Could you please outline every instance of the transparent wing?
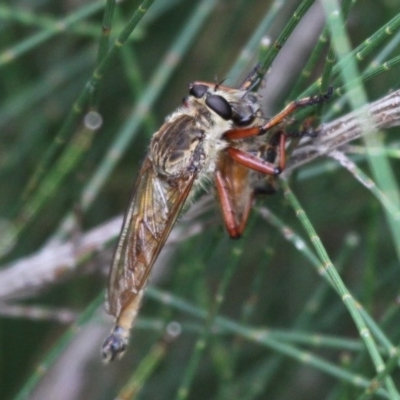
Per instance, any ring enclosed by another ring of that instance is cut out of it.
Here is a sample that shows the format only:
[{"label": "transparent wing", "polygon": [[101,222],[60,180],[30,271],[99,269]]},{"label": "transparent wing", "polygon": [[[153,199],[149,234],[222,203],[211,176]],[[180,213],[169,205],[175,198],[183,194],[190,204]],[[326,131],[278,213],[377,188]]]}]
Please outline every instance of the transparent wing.
[{"label": "transparent wing", "polygon": [[197,173],[190,174],[184,178],[177,179],[171,184],[154,173],[151,160],[147,157],[144,161],[133,191],[132,197],[125,218],[111,267],[108,291],[108,298],[109,312],[117,317],[125,307],[130,304],[144,286],[154,263],[168,236],[184,203],[188,197]]}]

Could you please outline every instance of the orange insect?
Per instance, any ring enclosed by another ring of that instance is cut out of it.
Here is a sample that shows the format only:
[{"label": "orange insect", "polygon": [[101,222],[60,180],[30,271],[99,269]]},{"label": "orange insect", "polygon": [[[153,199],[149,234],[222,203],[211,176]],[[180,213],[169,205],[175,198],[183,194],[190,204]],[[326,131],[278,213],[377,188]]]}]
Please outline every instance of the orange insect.
[{"label": "orange insect", "polygon": [[285,146],[286,136],[282,129],[270,136],[270,147],[260,135],[281,124],[297,107],[312,105],[326,100],[330,94],[302,99],[291,103],[279,114],[265,122],[259,103],[259,95],[250,91],[258,79],[256,68],[238,89],[204,82],[195,82],[189,85],[189,94],[184,100],[184,104],[170,115],[151,139],[149,151],[144,161],[135,184],[129,207],[126,213],[111,268],[108,289],[108,312],[115,317],[115,325],[102,347],[103,359],[107,362],[123,355],[128,343],[130,330],[136,318],[150,272],[184,204],[206,180],[214,179],[226,227],[231,238],[239,238],[245,227],[250,210],[254,191],[250,175],[252,171],[271,176],[278,176],[285,167]]}]

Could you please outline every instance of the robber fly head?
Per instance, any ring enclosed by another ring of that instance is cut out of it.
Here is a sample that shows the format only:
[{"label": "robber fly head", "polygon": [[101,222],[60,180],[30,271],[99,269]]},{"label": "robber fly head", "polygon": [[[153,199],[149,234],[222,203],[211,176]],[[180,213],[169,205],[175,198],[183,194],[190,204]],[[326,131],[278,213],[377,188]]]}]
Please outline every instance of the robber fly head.
[{"label": "robber fly head", "polygon": [[189,85],[189,96],[185,98],[184,103],[187,106],[194,103],[200,103],[204,105],[210,110],[226,121],[232,121],[235,126],[242,127],[251,125],[254,121],[261,113],[257,95],[246,90],[240,90],[227,87],[216,84],[212,84],[200,82],[195,82]]}]

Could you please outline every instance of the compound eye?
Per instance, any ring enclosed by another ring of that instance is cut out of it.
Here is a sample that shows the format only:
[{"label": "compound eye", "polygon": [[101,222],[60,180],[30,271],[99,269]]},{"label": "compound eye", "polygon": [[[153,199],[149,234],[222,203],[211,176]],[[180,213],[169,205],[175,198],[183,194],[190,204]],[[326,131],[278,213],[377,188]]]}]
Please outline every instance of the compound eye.
[{"label": "compound eye", "polygon": [[249,125],[255,120],[255,116],[254,114],[250,114],[244,115],[235,114],[232,119],[237,126],[245,126]]},{"label": "compound eye", "polygon": [[207,97],[205,102],[207,106],[225,120],[231,120],[232,118],[232,109],[230,105],[226,99],[221,96],[217,95],[211,95]]},{"label": "compound eye", "polygon": [[190,86],[189,90],[189,94],[195,97],[195,98],[199,98],[203,97],[206,92],[208,91],[209,87],[205,85],[201,84],[194,84]]}]

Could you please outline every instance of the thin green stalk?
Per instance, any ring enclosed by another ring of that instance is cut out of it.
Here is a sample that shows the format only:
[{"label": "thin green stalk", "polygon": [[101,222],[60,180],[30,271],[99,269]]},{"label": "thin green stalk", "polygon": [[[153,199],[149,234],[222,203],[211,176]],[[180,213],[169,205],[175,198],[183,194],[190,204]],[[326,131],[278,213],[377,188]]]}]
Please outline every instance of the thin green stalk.
[{"label": "thin green stalk", "polygon": [[279,36],[276,40],[271,48],[259,63],[260,68],[257,74],[261,80],[267,72],[276,57],[282,48],[293,31],[301,20],[305,14],[314,3],[314,0],[303,0],[294,13],[292,17],[286,25]]},{"label": "thin green stalk", "polygon": [[[297,199],[289,187],[286,181],[282,180],[282,186],[285,196],[289,201],[297,216],[308,234],[313,245],[322,262],[322,266],[317,270],[322,276],[327,278],[331,285],[339,295],[350,314],[359,332],[360,337],[364,342],[377,372],[378,373],[386,367],[379,353],[378,348],[358,309],[358,304],[346,287],[338,274],[327,253],[322,243]],[[393,399],[400,398],[393,381],[390,377],[385,377],[385,384],[389,392]]]},{"label": "thin green stalk", "polygon": [[[85,37],[98,38],[99,26],[86,20],[85,23],[75,22],[67,27],[64,24],[64,27],[60,26],[60,21],[53,17],[42,15],[35,11],[34,12],[20,9],[2,4],[0,6],[0,19],[7,21],[16,21],[23,25],[36,27],[40,28],[44,31],[53,31],[53,35],[58,33],[62,33],[63,29],[80,37]],[[98,2],[99,9],[103,6],[103,2]]]},{"label": "thin green stalk", "polygon": [[[339,84],[339,75],[342,68],[346,66],[348,62],[358,62],[364,59],[375,48],[380,45],[382,41],[393,35],[393,33],[400,29],[400,13],[383,26],[356,48],[352,50],[348,47],[347,52],[342,55],[342,58],[338,59],[338,63],[334,67],[332,72],[333,80],[335,87]],[[301,94],[301,97],[305,97],[317,92],[320,83],[316,82]],[[330,13],[334,15],[327,21],[335,26],[339,26],[338,21],[340,14],[337,13],[337,8]],[[342,40],[347,37],[342,28],[339,28],[339,32],[335,31],[334,35],[342,35],[337,38],[335,36],[335,41],[338,39]]]},{"label": "thin green stalk", "polygon": [[[354,62],[354,58],[359,62],[364,60],[368,54],[369,54],[376,48],[385,40],[393,35],[396,31],[400,29],[400,13],[395,15],[392,19],[380,28],[372,35],[368,38],[361,44],[353,50],[349,51],[345,56],[341,58],[338,62],[336,70],[339,74],[342,68],[350,62]],[[332,21],[333,23],[336,21]]]},{"label": "thin green stalk", "polygon": [[[370,381],[364,377],[347,371],[328,362],[316,356],[309,352],[300,350],[292,346],[274,339],[268,334],[260,335],[258,329],[250,329],[224,317],[216,316],[214,323],[214,329],[221,328],[224,330],[243,337],[252,342],[257,343],[287,356],[307,366],[316,368],[317,370],[325,372],[329,375],[350,383],[355,387],[362,388],[368,388]],[[203,319],[207,318],[207,314],[205,310],[196,307],[181,299],[168,293],[163,292],[153,287],[149,287],[146,292],[149,297],[157,299],[167,305],[172,306],[180,310]],[[376,393],[385,398],[390,398],[388,393],[381,388]]]},{"label": "thin green stalk", "polygon": [[[389,43],[383,47],[381,51],[374,58],[364,70],[361,76],[362,81],[366,81],[369,79],[387,71],[391,69],[398,64],[398,57],[395,57],[388,61],[384,61],[389,57],[391,53],[396,50],[398,45],[400,42],[400,30],[396,35],[392,37]],[[340,97],[335,103],[330,112],[326,113],[325,116],[326,120],[330,120],[334,115],[341,111],[343,107],[346,102],[346,97]],[[342,89],[334,87],[338,96],[342,93]],[[368,39],[364,42],[368,43]],[[366,45],[368,49],[368,45],[366,44]],[[387,30],[390,32],[390,29]]]},{"label": "thin green stalk", "polygon": [[[107,54],[109,45],[109,40],[111,32],[115,6],[116,4],[116,0],[107,0],[106,6],[104,11],[102,25],[101,34],[100,38],[96,63],[96,69],[99,67],[101,63],[105,58]],[[90,109],[97,109],[99,100],[99,92],[100,80],[95,83],[92,89],[89,104]]]},{"label": "thin green stalk", "polygon": [[182,378],[180,386],[178,389],[176,397],[177,400],[184,400],[188,398],[191,385],[208,342],[212,332],[212,327],[224,300],[226,291],[235,271],[242,253],[241,249],[236,249],[234,248],[232,252],[234,259],[230,258],[229,266],[225,268],[225,271],[216,293],[209,312],[206,319],[204,329],[196,343],[185,373]]},{"label": "thin green stalk", "polygon": [[287,97],[289,101],[295,99],[300,98],[300,92],[306,81],[310,78],[315,67],[319,62],[323,52],[329,41],[329,31],[326,26],[320,35],[312,53],[309,58],[306,65],[302,70],[300,74],[299,78],[295,84]]},{"label": "thin green stalk", "polygon": [[397,349],[391,356],[386,365],[385,369],[380,372],[371,382],[369,386],[362,395],[357,398],[357,400],[367,400],[373,397],[377,391],[382,385],[385,378],[389,376],[398,365],[400,354],[398,349]]},{"label": "thin green stalk", "polygon": [[263,286],[265,282],[264,279],[266,275],[268,269],[267,268],[270,264],[270,262],[275,253],[275,250],[273,246],[275,239],[274,242],[270,243],[263,253],[263,262],[260,262],[258,266],[253,278],[249,286],[248,295],[247,299],[243,303],[241,315],[240,322],[244,324],[248,323],[254,315],[256,310],[257,305],[260,300],[260,295],[264,290]]},{"label": "thin green stalk", "polygon": [[[374,179],[381,188],[395,205],[400,209],[400,192],[395,177],[388,160],[383,153],[375,154],[367,149],[376,148],[380,149],[384,147],[383,139],[377,135],[366,135],[364,138],[368,153],[368,161],[374,175]],[[336,18],[329,18],[328,23],[332,37],[332,44],[340,60],[350,53],[350,44],[347,36],[345,32],[343,22],[337,12],[338,6],[337,1],[331,1],[323,0],[323,5],[327,15],[334,15]],[[338,66],[344,83],[348,83],[359,79],[356,63],[351,56],[346,63],[339,62]],[[360,81],[359,85],[348,99],[350,105],[353,110],[359,109],[367,103],[367,98]],[[385,214],[392,233],[392,238],[397,254],[399,260],[400,258],[400,221],[392,218],[390,214]],[[368,131],[368,118],[362,121],[363,130]],[[400,27],[400,16],[399,14],[396,27]],[[377,42],[382,39],[379,35]]]},{"label": "thin green stalk", "polygon": [[84,47],[81,52],[76,54],[68,60],[64,60],[60,63],[55,64],[51,71],[47,71],[47,74],[37,82],[25,87],[24,90],[8,98],[2,105],[0,112],[0,127],[4,127],[11,119],[16,118],[21,115],[27,110],[32,108],[47,96],[56,91],[70,80],[77,76],[84,69],[88,68],[92,61],[90,55],[90,49]]},{"label": "thin green stalk", "polygon": [[[311,263],[317,268],[319,265],[319,260],[311,250],[308,245],[298,234],[285,224],[276,216],[268,210],[261,208],[259,210],[259,214],[278,230],[285,239],[289,242]],[[308,329],[311,322],[311,317],[316,314],[321,307],[321,303],[327,294],[329,286],[327,286],[325,280],[312,294],[308,299],[304,306],[303,311],[296,319],[293,324],[293,329],[297,329],[301,328]],[[274,381],[276,375],[284,360],[283,355],[279,354],[272,359],[269,366],[265,370],[265,374],[262,375],[263,386],[260,385],[258,392],[253,390],[254,393],[261,393],[262,388],[265,391],[268,384]],[[352,247],[352,241],[346,240],[347,248]],[[285,333],[281,336],[277,335],[277,339],[281,340],[285,338]],[[274,336],[276,331],[275,330],[273,334]]]},{"label": "thin green stalk", "polygon": [[[131,88],[132,98],[134,101],[138,101],[143,95],[145,91],[144,78],[139,66],[137,58],[133,48],[129,46],[124,46],[121,50],[121,58],[123,62],[124,67],[126,76]],[[153,113],[149,112],[145,117],[143,121],[146,132],[148,137],[156,131],[157,127],[156,123],[156,119]]]},{"label": "thin green stalk", "polygon": [[284,5],[284,0],[275,0],[271,7],[269,11],[260,23],[255,31],[241,51],[237,59],[234,64],[229,71],[227,75],[230,76],[235,77],[235,83],[238,84],[239,82],[239,77],[244,69],[252,59],[250,57],[260,45],[261,40],[267,30],[269,29]]},{"label": "thin green stalk", "polygon": [[49,369],[59,358],[62,352],[65,350],[75,337],[80,328],[90,321],[98,310],[104,299],[104,293],[100,293],[92,302],[80,316],[78,320],[65,332],[61,339],[59,339],[56,346],[54,346],[37,366],[34,372],[25,383],[14,398],[14,400],[26,400],[30,395],[41,379]]},{"label": "thin green stalk", "polygon": [[386,351],[386,353],[391,355],[397,351],[395,347],[389,340],[385,334],[383,333],[381,329],[366,311],[361,304],[357,303],[357,307],[363,319],[370,330],[376,339],[380,344]]},{"label": "thin green stalk", "polygon": [[[183,55],[190,49],[190,45],[194,39],[209,15],[218,2],[215,0],[202,0],[202,2],[198,5],[173,44],[166,54],[147,85],[147,89],[122,128],[118,136],[110,146],[100,166],[84,188],[80,203],[83,210],[87,210],[97,196],[100,190],[108,178],[115,166],[129,147],[129,143],[136,137],[139,128],[164,87],[167,83],[173,72],[177,67]],[[66,216],[58,235],[63,235],[69,228],[72,222],[71,214]]]},{"label": "thin green stalk", "polygon": [[43,31],[26,39],[15,46],[4,50],[0,54],[0,68],[14,61],[19,57],[51,38],[55,35],[63,32],[70,26],[96,13],[104,7],[103,1],[98,1],[81,8],[75,13],[54,23]]},{"label": "thin green stalk", "polygon": [[339,162],[345,168],[366,188],[378,199],[382,206],[391,217],[392,219],[396,220],[400,218],[400,210],[385,193],[378,188],[374,181],[370,178],[353,162],[342,153],[340,152],[334,151],[330,153],[330,156]]},{"label": "thin green stalk", "polygon": [[[331,83],[330,84],[332,74],[333,66],[336,60],[335,53],[333,47],[329,46],[328,52],[322,75],[320,87],[320,94],[327,93]],[[347,19],[353,0],[346,0],[341,3],[341,12],[343,16],[343,20]],[[323,114],[325,106],[325,103],[319,103],[316,108],[315,119],[314,126],[319,126],[321,118]]]},{"label": "thin green stalk", "polygon": [[[272,212],[263,208],[259,208],[258,211],[259,215],[280,232],[280,233],[288,242],[292,244],[295,249],[310,263],[316,268],[320,268],[320,262],[318,258],[299,234],[288,226]],[[293,325],[295,329],[305,328],[311,323],[311,316],[315,314],[320,307],[323,299],[327,294],[327,285],[323,284],[313,292],[305,304],[303,313],[299,315]],[[348,257],[348,253],[354,246],[354,238],[350,237],[346,237],[344,250],[342,255],[338,258],[338,263],[342,265],[344,257]]]},{"label": "thin green stalk", "polygon": [[[88,82],[75,103],[63,126],[56,136],[52,145],[47,151],[39,165],[27,185],[22,197],[24,205],[14,213],[17,215],[15,225],[6,235],[7,237],[6,245],[0,246],[0,256],[6,254],[10,249],[10,243],[13,244],[18,240],[18,236],[40,208],[39,203],[43,204],[47,200],[49,195],[53,194],[62,180],[56,178],[53,182],[49,182],[54,178],[54,172],[50,172],[50,178],[45,179],[42,184],[36,191],[40,194],[35,194],[31,204],[29,197],[35,188],[36,188],[41,178],[48,169],[52,159],[61,146],[65,143],[67,136],[75,124],[77,119],[82,113],[90,97],[92,89],[97,86],[111,60],[114,59],[115,54],[126,41],[132,31],[146,12],[148,8],[154,0],[144,0],[135,12],[126,26],[121,33],[111,49],[95,70]],[[72,149],[66,150],[64,154],[70,154],[75,151],[74,146],[72,142]],[[27,215],[29,218],[26,223],[23,222]],[[65,161],[61,159],[61,164]],[[74,160],[71,156],[69,159]]]},{"label": "thin green stalk", "polygon": [[151,375],[160,364],[165,357],[167,353],[168,346],[166,341],[161,340],[152,347],[148,353],[135,370],[131,377],[121,390],[119,392],[115,400],[126,400],[135,399],[140,392],[144,385]]},{"label": "thin green stalk", "polygon": [[[360,80],[364,82],[395,67],[400,62],[399,57],[395,57],[389,61],[383,62],[391,51],[395,49],[400,39],[400,31],[395,35],[388,44],[370,64],[359,78],[346,83],[345,85],[339,86],[340,76],[338,76],[339,68],[341,65],[345,64],[344,60],[348,60],[354,57],[357,62],[361,61],[375,48],[385,39],[392,36],[400,27],[400,13],[382,27],[375,33],[368,38],[360,45],[355,49],[351,51],[335,65],[332,72],[333,80],[332,84],[334,88],[334,97],[340,97],[335,103],[330,112],[325,114],[325,119],[329,120],[333,114],[341,111],[343,105],[346,101],[347,96],[343,96],[347,91],[359,85]],[[300,97],[308,96],[314,93],[318,90],[320,83],[316,82],[301,94]],[[301,121],[307,117],[310,113],[311,109],[302,109],[296,115],[297,119]]]},{"label": "thin green stalk", "polygon": [[[377,62],[373,67],[368,68],[368,70],[360,75],[360,77],[354,80],[347,82],[342,86],[334,86],[334,96],[342,99],[338,103],[345,103],[345,97],[341,97],[353,90],[357,90],[359,86],[360,82],[366,82],[371,79],[376,77],[383,73],[389,71],[400,64],[400,56],[395,57],[378,65],[377,66]],[[335,114],[336,113],[341,110],[340,106],[336,102],[334,109]],[[326,118],[330,118],[333,112],[326,114]],[[302,117],[301,112],[299,112],[298,115],[299,119]],[[379,151],[384,152],[384,149],[379,149]]]},{"label": "thin green stalk", "polygon": [[[246,327],[249,331],[252,330],[252,336],[256,336],[263,337],[264,335],[283,342],[288,343],[306,345],[309,347],[317,349],[327,349],[344,350],[354,352],[363,353],[365,349],[364,345],[361,341],[330,336],[319,334],[314,334],[307,331],[288,329],[289,330],[277,329],[264,329],[256,328],[240,323],[236,322],[239,326]],[[161,331],[165,328],[164,324],[165,318],[146,318],[140,317],[135,328],[143,330],[156,331]],[[183,323],[179,324],[183,331],[198,334],[204,332],[204,324],[200,323]],[[214,326],[213,336],[225,339],[235,333],[230,330],[222,328],[224,321],[221,326]],[[389,355],[384,349],[380,349],[382,354]]]},{"label": "thin green stalk", "polygon": [[144,0],[140,6],[136,10],[124,29],[120,34],[112,47],[97,67],[73,106],[64,124],[56,136],[52,146],[50,146],[29,182],[23,196],[24,200],[32,192],[45,172],[48,168],[51,161],[60,148],[66,141],[68,135],[76,122],[78,117],[82,114],[91,94],[92,90],[97,86],[110,62],[114,59],[115,54],[126,41],[133,30],[151,5],[154,0]]},{"label": "thin green stalk", "polygon": [[[91,146],[95,132],[101,125],[101,118],[99,114],[93,112],[87,114],[90,120],[86,126],[81,128],[72,140],[69,146],[62,154],[57,162],[43,180],[40,186],[32,195],[28,202],[22,205],[18,215],[14,220],[12,225],[9,230],[5,233],[1,249],[3,253],[14,246],[21,233],[37,215],[40,210],[42,210],[47,201],[55,194],[58,188],[64,180],[79,163]],[[93,127],[90,125],[92,120],[96,123]]]}]

